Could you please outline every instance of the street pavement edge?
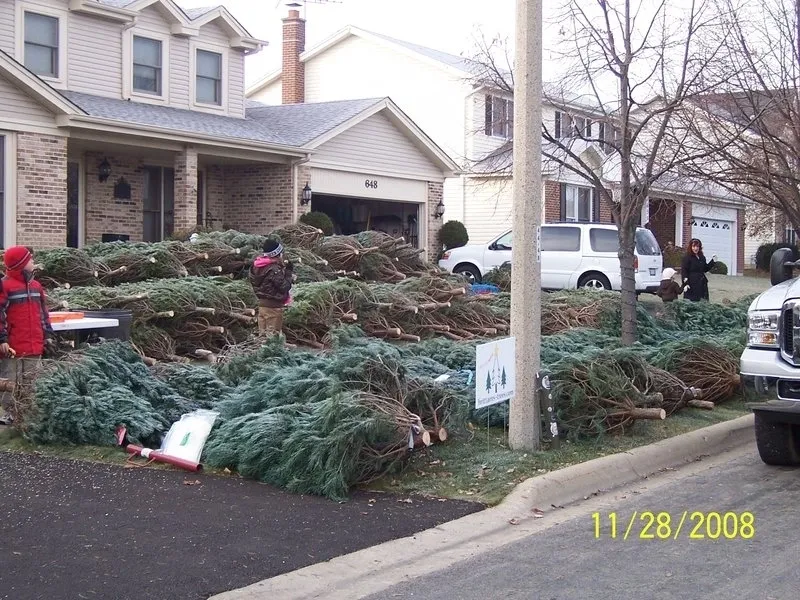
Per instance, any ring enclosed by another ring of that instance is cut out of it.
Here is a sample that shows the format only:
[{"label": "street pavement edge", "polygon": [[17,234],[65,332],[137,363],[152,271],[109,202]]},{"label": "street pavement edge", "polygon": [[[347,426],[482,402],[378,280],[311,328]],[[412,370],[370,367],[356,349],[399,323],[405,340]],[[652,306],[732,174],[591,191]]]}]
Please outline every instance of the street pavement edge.
[{"label": "street pavement edge", "polygon": [[600,496],[622,486],[646,479],[650,476],[741,447],[754,441],[753,414],[741,417],[627,451],[603,457],[528,479],[517,486],[499,505],[429,529],[412,536],[391,541],[265,580],[246,587],[213,596],[210,600],[298,600],[302,599],[355,600],[415,577],[434,572],[523,538],[534,531],[534,524],[541,525],[539,509],[546,514],[594,496]]}]

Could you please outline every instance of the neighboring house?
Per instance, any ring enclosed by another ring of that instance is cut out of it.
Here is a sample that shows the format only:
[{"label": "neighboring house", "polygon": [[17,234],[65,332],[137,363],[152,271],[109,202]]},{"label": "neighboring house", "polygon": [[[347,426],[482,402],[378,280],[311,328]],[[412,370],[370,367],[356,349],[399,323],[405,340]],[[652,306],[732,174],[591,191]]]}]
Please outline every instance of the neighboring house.
[{"label": "neighboring house", "polygon": [[[463,221],[473,242],[486,242],[512,226],[512,188],[509,156],[513,125],[513,96],[483,82],[485,67],[477,62],[350,26],[333,35],[314,48],[305,50],[304,43],[296,44],[298,30],[304,31],[302,20],[291,30],[284,29],[283,68],[265,77],[247,90],[247,97],[269,104],[328,101],[376,95],[390,96],[449,154],[458,160],[465,173],[444,183],[446,219]],[[676,189],[656,189],[642,216],[642,224],[648,224],[663,247],[668,241],[681,246],[693,236],[701,237],[729,267],[731,273],[740,273],[743,265],[743,243],[744,203],[716,193],[693,193],[680,186]],[[543,209],[545,221],[582,220],[612,222],[611,207],[599,200],[585,179],[565,169],[543,163]],[[614,128],[597,120],[594,109],[579,104],[559,106],[545,102],[542,121],[564,138],[575,135],[576,130],[594,131],[613,140]],[[595,146],[585,148],[599,168],[607,155],[603,148]]]},{"label": "neighboring house", "polygon": [[173,0],[7,0],[0,3],[0,188],[2,245],[25,244],[36,247],[73,246],[104,240],[156,241],[195,227],[230,228],[261,234],[291,222],[309,208],[303,193],[330,202],[357,194],[363,199],[350,212],[364,212],[366,221],[392,217],[388,232],[409,235],[416,244],[427,249],[442,220],[436,217],[444,180],[459,167],[387,97],[293,106],[266,106],[244,99],[244,56],[259,51],[266,43],[253,38],[224,7],[183,11]]}]

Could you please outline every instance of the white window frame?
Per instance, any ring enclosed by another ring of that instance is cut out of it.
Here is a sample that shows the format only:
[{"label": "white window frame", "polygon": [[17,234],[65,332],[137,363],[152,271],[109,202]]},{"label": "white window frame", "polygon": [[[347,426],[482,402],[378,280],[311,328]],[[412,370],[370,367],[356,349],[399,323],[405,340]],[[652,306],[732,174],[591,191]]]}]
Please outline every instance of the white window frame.
[{"label": "white window frame", "polygon": [[[170,81],[170,35],[140,28],[134,28],[124,32],[123,43],[123,98],[128,99],[134,99],[139,102],[163,105],[169,103],[171,82]],[[160,41],[162,45],[162,70],[161,95],[138,91],[133,88],[133,40],[134,36]]]},{"label": "white window frame", "polygon": [[[566,184],[566,191],[564,220],[568,222],[592,222],[594,212],[592,188],[571,184]],[[585,191],[588,195],[588,206],[589,210],[588,221],[581,221],[579,218],[579,204],[581,191]],[[572,208],[574,217],[568,217],[570,205]]]},{"label": "white window frame", "polygon": [[43,75],[36,75],[43,80],[58,88],[66,88],[68,80],[67,76],[68,70],[67,58],[68,28],[68,11],[47,5],[30,2],[18,2],[16,6],[16,59],[20,64],[25,65],[25,21],[24,16],[26,12],[34,13],[58,19],[58,76],[54,77]]},{"label": "white window frame", "polygon": [[[189,45],[190,59],[190,96],[191,106],[198,110],[216,113],[228,114],[228,103],[229,71],[230,49],[224,46],[200,42],[192,40]],[[197,71],[197,51],[199,50],[216,53],[221,55],[222,80],[221,83],[221,104],[219,105],[206,103],[197,101],[196,93]]]},{"label": "white window frame", "polygon": [[0,136],[5,137],[5,179],[2,183],[4,187],[4,216],[3,239],[6,248],[16,245],[17,233],[17,133],[0,129]]}]

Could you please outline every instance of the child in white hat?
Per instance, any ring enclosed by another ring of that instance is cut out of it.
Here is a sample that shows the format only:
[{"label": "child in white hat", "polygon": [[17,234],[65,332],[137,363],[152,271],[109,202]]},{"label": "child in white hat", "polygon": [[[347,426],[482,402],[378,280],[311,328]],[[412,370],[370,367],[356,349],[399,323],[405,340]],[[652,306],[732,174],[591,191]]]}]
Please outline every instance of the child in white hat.
[{"label": "child in white hat", "polygon": [[683,291],[682,287],[673,279],[676,273],[676,271],[672,268],[667,268],[663,270],[661,279],[660,286],[656,293],[661,298],[663,302],[671,302],[677,299]]}]

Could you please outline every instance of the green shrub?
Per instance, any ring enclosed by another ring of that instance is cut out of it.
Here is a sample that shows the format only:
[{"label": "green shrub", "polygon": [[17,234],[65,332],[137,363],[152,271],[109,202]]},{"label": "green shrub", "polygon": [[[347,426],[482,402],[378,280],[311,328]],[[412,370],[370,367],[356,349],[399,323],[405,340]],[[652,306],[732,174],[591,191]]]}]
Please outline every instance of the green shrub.
[{"label": "green shrub", "polygon": [[797,260],[800,255],[797,246],[787,243],[767,243],[760,245],[756,253],[756,269],[762,271],[768,272],[770,269],[770,261],[773,253],[780,248],[788,248],[792,250],[793,254],[793,260]]},{"label": "green shrub", "polygon": [[461,247],[467,244],[469,240],[468,234],[464,225],[459,221],[452,220],[445,223],[440,230],[439,235],[440,243],[447,249],[451,249]]},{"label": "green shrub", "polygon": [[715,261],[714,265],[710,271],[711,274],[728,275],[728,266],[724,262],[720,261]]},{"label": "green shrub", "polygon": [[328,215],[322,212],[317,211],[313,211],[303,215],[299,218],[299,222],[316,227],[324,232],[324,235],[328,236],[333,235],[334,229],[334,223]]},{"label": "green shrub", "polygon": [[668,250],[664,250],[662,254],[664,267],[670,267],[678,270],[681,266],[681,262],[685,253],[685,249],[680,247],[675,247]]}]

